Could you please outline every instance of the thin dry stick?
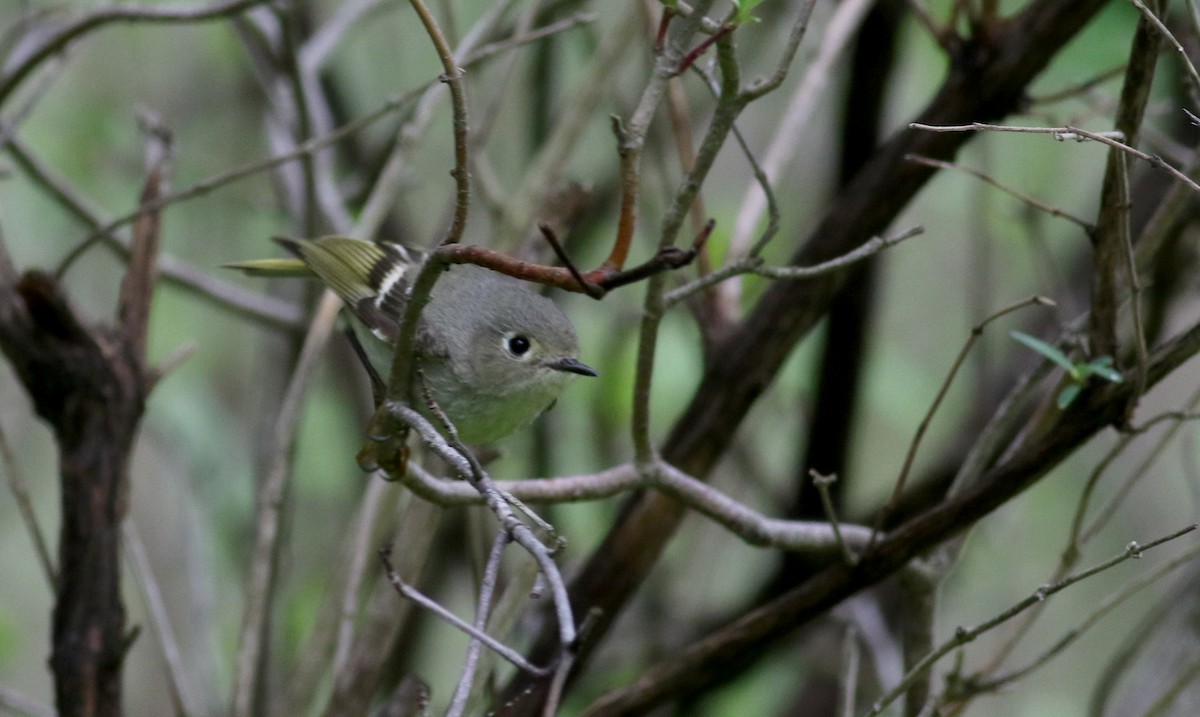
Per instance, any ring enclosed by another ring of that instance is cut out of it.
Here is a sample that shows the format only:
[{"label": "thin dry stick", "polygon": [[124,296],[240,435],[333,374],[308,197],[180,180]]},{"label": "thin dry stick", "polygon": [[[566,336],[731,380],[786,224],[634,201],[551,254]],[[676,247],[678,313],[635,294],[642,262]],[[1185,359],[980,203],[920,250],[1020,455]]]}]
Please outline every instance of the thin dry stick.
[{"label": "thin dry stick", "polygon": [[121,527],[122,536],[136,582],[141,589],[150,619],[151,628],[166,664],[169,691],[177,714],[186,717],[198,717],[203,713],[196,701],[196,686],[190,681],[193,673],[185,668],[178,642],[170,622],[160,586],[154,575],[140,535],[131,520],[124,520]]},{"label": "thin dry stick", "polygon": [[843,631],[842,640],[843,645],[839,675],[838,707],[837,714],[841,717],[854,717],[857,711],[856,704],[856,696],[859,685],[859,669],[861,654],[858,638],[858,631],[853,623],[848,623]]},{"label": "thin dry stick", "polygon": [[596,13],[580,12],[532,30],[527,32],[515,34],[510,38],[485,45],[468,55],[461,63],[465,67],[474,63],[477,59],[497,54],[519,47],[582,25],[595,23],[597,17]]},{"label": "thin dry stick", "polygon": [[369,601],[364,600],[364,595],[372,595],[373,581],[365,581],[366,575],[376,576],[377,565],[375,559],[384,523],[412,495],[394,490],[384,479],[367,481],[351,519],[331,579],[333,588],[327,592],[311,629],[298,649],[298,657],[290,669],[284,686],[277,688],[277,699],[272,714],[291,715],[311,712],[309,706],[319,703],[314,694],[326,688],[323,675],[336,682],[352,661],[356,629],[368,630]]},{"label": "thin dry stick", "polygon": [[40,44],[23,54],[24,60],[18,65],[7,69],[0,81],[0,106],[20,84],[37,66],[50,57],[65,50],[73,40],[101,26],[117,22],[162,23],[180,23],[197,22],[223,18],[238,14],[256,5],[263,4],[268,0],[234,0],[207,6],[187,8],[183,7],[162,8],[147,6],[123,5],[100,8],[58,26],[53,33],[40,38]]},{"label": "thin dry stick", "polygon": [[[167,194],[128,213],[106,222],[91,221],[93,231],[66,255],[55,272],[60,277],[78,257],[92,244],[100,240],[112,242],[119,250],[125,250],[112,234],[117,229],[135,220],[144,213],[157,210],[169,205],[205,195],[226,185],[308,156],[372,125],[383,118],[405,109],[428,91],[435,81],[431,81],[389,99],[374,111],[344,124],[326,134],[312,138],[287,151],[237,166],[204,179],[184,189]],[[590,16],[582,14],[523,35],[483,47],[469,54],[461,63],[462,68],[469,68],[502,52],[537,40],[547,35],[592,20]],[[275,317],[280,313],[277,309],[271,316],[278,323],[297,325],[290,312],[283,320]],[[180,280],[171,270],[172,266],[168,264],[162,268],[168,277]],[[216,292],[215,299],[228,301],[224,292]],[[205,288],[192,279],[190,283],[203,292]],[[242,309],[242,301],[236,306]]]},{"label": "thin dry stick", "polygon": [[[490,96],[480,102],[481,107],[477,114],[479,120],[471,134],[470,149],[473,151],[482,149],[488,142],[501,116],[501,109],[505,101],[513,97],[514,92],[511,86],[521,56],[513,52],[503,63],[501,67],[497,69],[495,79],[487,84],[487,92]],[[514,22],[513,34],[522,35],[531,31],[535,20],[541,9],[539,1],[528,4],[518,15]],[[507,14],[509,2],[492,3],[493,12]],[[472,164],[476,166],[486,159],[481,151],[472,157]],[[460,56],[464,52],[460,49],[455,54]]]},{"label": "thin dry stick", "polygon": [[456,446],[441,436],[429,421],[418,412],[402,404],[386,403],[385,407],[392,415],[417,431],[427,445],[479,491],[485,503],[514,541],[529,553],[538,564],[546,581],[550,585],[559,629],[561,643],[565,650],[575,643],[576,630],[568,594],[561,574],[553,560],[550,550],[539,540],[531,529],[515,515],[492,479],[482,468],[473,454],[466,450],[456,438],[452,439]]},{"label": "thin dry stick", "polygon": [[1143,712],[1143,717],[1164,717],[1172,713],[1170,709],[1175,700],[1188,688],[1194,687],[1196,679],[1200,677],[1200,657],[1188,663],[1186,667],[1179,669],[1173,681],[1164,689],[1162,694]]},{"label": "thin dry stick", "polygon": [[337,47],[348,35],[354,24],[360,21],[370,12],[379,8],[387,0],[349,0],[336,7],[324,22],[311,33],[297,53],[299,65],[311,72],[322,66]]},{"label": "thin dry stick", "polygon": [[1194,191],[1200,193],[1200,185],[1185,174],[1159,157],[1142,152],[1124,143],[1122,135],[1118,132],[1097,133],[1071,126],[1051,127],[1037,127],[998,125],[977,122],[964,125],[950,125],[940,126],[917,123],[910,123],[909,128],[935,132],[990,131],[1020,133],[1049,134],[1058,141],[1090,139],[1120,150],[1145,161],[1153,166],[1164,170]]},{"label": "thin dry stick", "polygon": [[1200,75],[1181,44],[1162,21],[1140,0],[1129,0],[1139,10],[1142,15],[1167,41],[1171,43],[1177,54],[1180,61],[1185,68],[1192,85],[1193,92],[1200,92]]},{"label": "thin dry stick", "polygon": [[[817,56],[800,80],[787,108],[782,115],[783,119],[763,155],[762,166],[771,184],[777,182],[787,166],[797,155],[795,148],[806,136],[804,129],[817,106],[817,101],[835,73],[832,68],[854,36],[855,31],[873,3],[864,0],[839,3],[822,34]],[[746,254],[752,236],[765,207],[765,200],[754,185],[748,188],[743,198],[734,224],[730,247],[735,256]],[[809,2],[802,12],[799,26],[803,32],[814,3]]]},{"label": "thin dry stick", "polygon": [[978,692],[994,692],[1036,671],[1076,641],[1110,612],[1126,602],[1143,589],[1157,583],[1165,576],[1200,557],[1200,548],[1194,548],[1153,570],[1141,578],[1124,586],[1117,592],[1107,597],[1088,615],[1074,627],[1067,631],[1062,638],[1053,645],[1024,666],[1002,675],[985,681],[971,680]]},{"label": "thin dry stick", "polygon": [[1073,98],[1088,91],[1097,86],[1123,75],[1125,71],[1125,64],[1124,63],[1104,71],[1089,79],[1069,86],[1057,91],[1043,95],[1031,94],[1029,100],[1030,105],[1050,104]]},{"label": "thin dry stick", "polygon": [[1056,208],[1005,184],[1000,182],[987,173],[955,163],[938,160],[918,155],[908,154],[905,159],[934,168],[957,170],[975,177],[1036,209],[1072,222],[1078,225],[1086,232],[1091,232],[1094,228],[1093,224],[1066,211]]},{"label": "thin dry stick", "polygon": [[[672,248],[689,209],[741,111],[753,100],[774,89],[781,83],[806,28],[811,2],[793,25],[782,59],[775,73],[745,89],[741,88],[740,71],[731,36],[723,34],[716,43],[722,85],[715,110],[692,167],[680,184],[662,221],[659,240],[659,251]],[[650,433],[651,414],[649,402],[659,329],[666,306],[664,301],[665,279],[654,275],[647,284],[643,316],[639,331],[631,430],[636,458],[643,466],[652,463],[655,454]],[[622,134],[622,152],[640,152],[647,127],[672,71],[673,52],[665,52],[656,59],[655,71],[630,119],[629,126]],[[697,4],[697,15],[707,11],[707,5]],[[676,36],[686,36],[688,32],[680,32]]]},{"label": "thin dry stick", "polygon": [[749,256],[669,292],[663,298],[664,307],[673,306],[688,297],[713,285],[738,275],[750,273],[772,279],[782,280],[811,278],[836,271],[868,258],[925,231],[922,227],[914,227],[901,233],[887,237],[872,237],[857,248],[843,255],[809,267],[785,266],[767,266],[759,256]]},{"label": "thin dry stick", "polygon": [[24,473],[1,425],[0,426],[0,462],[3,466],[8,478],[8,485],[28,534],[33,543],[38,562],[47,580],[48,585],[53,593],[58,583],[57,572],[44,535],[39,526]]},{"label": "thin dry stick", "polygon": [[[1136,265],[1136,258],[1128,218],[1121,223],[1120,233],[1125,254],[1125,266],[1130,295],[1129,298],[1132,316],[1136,357],[1135,378],[1135,388],[1130,403],[1130,415],[1139,397],[1144,393],[1147,379],[1148,350],[1146,340],[1141,300],[1142,288]],[[1118,163],[1119,202],[1121,207],[1129,207],[1131,200],[1129,184],[1128,159],[1126,155],[1121,155],[1121,159]]]},{"label": "thin dry stick", "polygon": [[638,20],[636,4],[628,3],[624,12],[614,25],[604,33],[581,78],[574,86],[572,94],[562,102],[563,114],[522,177],[520,185],[510,196],[499,219],[498,236],[494,245],[502,248],[511,247],[525,236],[528,227],[536,217],[547,191],[561,176],[571,154],[578,145],[596,114],[597,108],[606,97],[619,64],[634,55],[627,50],[639,34],[630,31],[630,26]]},{"label": "thin dry stick", "polygon": [[[511,540],[506,531],[498,531],[493,541],[480,584],[480,592],[477,600],[475,620],[473,626],[478,633],[485,633],[488,620],[491,613],[491,604],[498,580],[500,565],[504,549]],[[462,674],[451,701],[446,717],[461,717],[467,707],[483,643],[473,637],[469,642]]]},{"label": "thin dry stick", "polygon": [[[715,521],[751,545],[815,554],[831,553],[838,549],[829,523],[822,521],[798,521],[769,518],[751,509],[703,482],[660,461],[641,471],[633,464],[625,464],[593,474],[552,478],[506,481],[504,494],[537,503],[569,503],[606,498],[637,489],[654,488],[662,490],[691,509]],[[484,499],[476,490],[464,482],[435,478],[419,465],[410,462],[408,474],[400,478],[404,485],[425,500],[444,506],[482,504]],[[855,549],[864,548],[871,534],[868,527],[842,523],[840,527],[845,541]]]},{"label": "thin dry stick", "polygon": [[[411,117],[396,130],[393,147],[380,169],[359,215],[358,224],[359,236],[371,236],[386,220],[392,211],[404,181],[410,177],[409,160],[415,148],[421,145],[427,128],[434,116],[445,82],[431,82],[426,85]],[[478,43],[492,31],[512,5],[512,0],[494,3],[481,16],[458,44],[454,54],[457,59],[473,54]],[[466,60],[460,60],[460,67],[465,69],[470,63]]]},{"label": "thin dry stick", "polygon": [[35,87],[31,90],[22,105],[7,117],[0,121],[0,149],[6,148],[19,129],[33,112],[57,79],[66,63],[60,61],[51,67],[51,71],[42,73]]},{"label": "thin dry stick", "polygon": [[846,564],[850,566],[857,564],[859,558],[849,547],[843,537],[830,492],[829,486],[838,479],[836,475],[823,475],[814,469],[810,469],[809,474],[819,494],[823,509],[827,519],[832,529],[835,541]]},{"label": "thin dry stick", "polygon": [[897,505],[924,435],[936,412],[947,393],[958,371],[988,324],[1014,311],[1033,305],[1054,306],[1054,302],[1046,297],[1034,296],[1002,308],[986,318],[972,329],[930,406],[921,421],[910,444],[890,498],[877,515],[869,548],[874,545],[875,541],[887,518]]},{"label": "thin dry stick", "polygon": [[268,642],[271,605],[275,597],[277,560],[282,531],[284,505],[292,472],[292,461],[303,401],[314,375],[316,366],[331,333],[335,319],[341,308],[341,301],[332,291],[326,290],[320,301],[286,390],[273,432],[268,468],[257,497],[256,535],[251,555],[251,563],[233,685],[232,714],[236,717],[252,717],[261,679],[262,655]]},{"label": "thin dry stick", "polygon": [[385,494],[390,490],[385,481],[371,480],[364,492],[356,524],[349,566],[342,591],[337,633],[330,672],[336,676],[346,670],[350,657],[356,618],[359,611],[360,599],[367,571],[369,554],[373,552],[370,546],[384,501]]},{"label": "thin dry stick", "polygon": [[542,713],[542,717],[557,717],[559,705],[561,701],[567,680],[574,662],[573,652],[565,652],[557,667],[549,687]]},{"label": "thin dry stick", "polygon": [[383,548],[379,554],[385,568],[389,581],[401,596],[417,604],[486,646],[518,668],[536,676],[547,676],[551,674],[551,669],[536,666],[526,660],[521,654],[505,645],[484,632],[477,630],[434,600],[426,596],[403,580],[393,566],[390,558],[391,548]]},{"label": "thin dry stick", "polygon": [[[253,292],[213,277],[210,272],[203,271],[169,254],[159,253],[159,267],[162,277],[211,301],[219,306],[256,319],[288,328],[298,328],[304,325],[303,314],[297,305]],[[81,195],[36,156],[20,138],[13,138],[9,146],[9,152],[34,183],[41,186],[67,213],[91,229],[97,229],[106,223]],[[129,253],[129,242],[110,235],[102,235],[112,248],[125,258]],[[146,202],[143,208],[153,207],[154,202]]]},{"label": "thin dry stick", "polygon": [[[768,177],[736,122],[731,130],[734,137],[747,161],[756,182],[763,194],[766,206],[767,222],[760,235],[746,255],[755,258],[770,242],[778,232],[780,217],[777,199]],[[731,307],[727,314],[730,321],[736,315],[731,309],[740,306],[741,287],[739,282],[729,282],[719,286],[719,302],[726,307]],[[708,69],[699,65],[693,65],[691,69],[703,79],[714,98],[719,98],[721,93],[720,84]],[[673,81],[671,87],[676,86],[677,82]],[[710,271],[701,273],[707,275]]]},{"label": "thin dry stick", "polygon": [[[636,214],[639,165],[647,131],[669,82],[675,74],[678,47],[672,46],[656,56],[654,66],[637,104],[626,122],[614,117],[613,126],[618,138],[621,161],[621,216],[617,244],[628,243],[632,238]],[[639,326],[631,432],[637,462],[647,466],[655,460],[656,454],[651,434],[650,395],[659,328],[665,308],[663,301],[665,282],[662,276],[654,276],[647,282],[643,317]],[[714,136],[721,110],[735,100],[738,86],[725,89],[695,162],[675,195],[671,206],[663,220],[658,245],[660,250],[673,246],[676,236],[702,180],[715,157]],[[710,3],[698,3],[696,16],[683,18],[677,21],[675,38],[689,37],[699,27],[699,16],[706,12]],[[718,49],[728,52],[729,45],[727,37]],[[723,73],[726,85],[732,79],[728,73]],[[614,246],[613,259],[619,248]]]},{"label": "thin dry stick", "polygon": [[[1182,426],[1182,422],[1178,422],[1170,428],[1107,501],[1105,505],[1098,510],[1096,516],[1088,526],[1082,530],[1079,540],[1081,544],[1086,543],[1096,536],[1116,513],[1133,489],[1148,472],[1150,468],[1166,449],[1170,441]],[[1191,404],[1195,406],[1195,395]]]},{"label": "thin dry stick", "polygon": [[944,642],[915,665],[899,683],[875,702],[866,717],[872,717],[879,714],[907,690],[910,685],[945,655],[1016,616],[1030,607],[1038,604],[1071,585],[1109,569],[1127,560],[1140,558],[1146,551],[1178,538],[1197,529],[1200,525],[1193,524],[1143,545],[1131,541],[1122,553],[1107,561],[1050,585],[1040,587],[1029,596],[1001,613],[975,627],[957,629],[954,636]]},{"label": "thin dry stick", "polygon": [[452,172],[457,186],[454,218],[450,229],[442,244],[458,243],[465,231],[470,199],[470,181],[468,147],[468,120],[465,93],[462,82],[463,71],[456,62],[453,51],[434,18],[422,0],[410,0],[432,41],[445,71],[442,81],[448,85],[451,95],[455,152],[455,168]]},{"label": "thin dry stick", "polygon": [[[1132,471],[1125,485],[1129,486],[1148,469],[1174,437],[1184,420],[1192,420],[1192,415],[1183,410],[1158,415],[1127,433],[1122,434],[1118,440],[1096,464],[1089,475],[1077,504],[1062,556],[1050,582],[1055,582],[1067,575],[1080,559],[1084,545],[1093,537],[1094,532],[1084,536],[1084,522],[1093,492],[1107,469],[1125,450],[1139,434],[1151,426],[1166,420],[1177,421],[1159,440],[1139,466]],[[986,665],[977,672],[981,675],[992,674],[1010,656],[1043,612],[1046,606],[1038,606],[1025,614],[990,657]],[[1200,390],[1196,391],[1188,403],[1189,408],[1200,402]]]}]

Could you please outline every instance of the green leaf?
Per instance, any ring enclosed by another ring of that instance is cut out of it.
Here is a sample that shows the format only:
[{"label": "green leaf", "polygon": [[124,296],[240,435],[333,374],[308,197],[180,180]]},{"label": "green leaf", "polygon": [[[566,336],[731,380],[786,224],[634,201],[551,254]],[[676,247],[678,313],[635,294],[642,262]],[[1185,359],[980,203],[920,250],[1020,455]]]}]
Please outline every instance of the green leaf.
[{"label": "green leaf", "polygon": [[1066,409],[1079,395],[1083,387],[1081,383],[1072,383],[1063,388],[1058,396],[1057,401],[1057,405],[1059,409]]},{"label": "green leaf", "polygon": [[1037,352],[1065,369],[1077,383],[1083,379],[1080,370],[1063,352],[1056,347],[1044,341],[1019,331],[1012,331],[1010,335],[1016,340]]},{"label": "green leaf", "polygon": [[1081,366],[1081,372],[1085,377],[1092,376],[1097,376],[1113,383],[1119,383],[1123,381],[1123,375],[1118,371],[1111,367],[1112,361],[1111,357],[1103,356]]},{"label": "green leaf", "polygon": [[736,11],[732,24],[742,24],[749,21],[759,22],[760,18],[755,17],[751,14],[756,7],[764,1],[762,0],[730,0],[735,7]]}]

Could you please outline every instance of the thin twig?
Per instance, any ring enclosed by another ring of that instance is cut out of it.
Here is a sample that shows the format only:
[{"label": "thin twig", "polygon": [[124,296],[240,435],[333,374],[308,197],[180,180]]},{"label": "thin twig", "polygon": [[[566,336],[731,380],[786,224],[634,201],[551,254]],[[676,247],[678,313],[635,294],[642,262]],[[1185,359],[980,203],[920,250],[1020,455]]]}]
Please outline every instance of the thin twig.
[{"label": "thin twig", "polygon": [[547,223],[538,223],[538,229],[552,249],[559,260],[570,273],[577,283],[582,291],[593,298],[600,298],[604,295],[600,288],[588,283],[581,274],[560,242],[552,228]]},{"label": "thin twig", "polygon": [[1002,675],[984,681],[970,680],[973,690],[977,692],[994,692],[1036,671],[1080,638],[1106,615],[1126,602],[1141,590],[1158,582],[1168,574],[1200,557],[1200,548],[1194,548],[1158,567],[1139,579],[1123,586],[1120,590],[1104,599],[1095,609],[1074,627],[1068,630],[1060,640],[1025,665]]},{"label": "thin twig", "polygon": [[1031,94],[1028,102],[1032,106],[1055,103],[1069,99],[1086,92],[1099,85],[1121,76],[1125,70],[1125,65],[1121,64],[1102,72],[1091,78],[1045,95]]},{"label": "thin twig", "polygon": [[856,697],[859,685],[859,667],[861,655],[857,629],[853,623],[848,623],[842,633],[842,645],[841,664],[839,672],[838,708],[836,714],[840,717],[854,717],[857,711],[856,704]]},{"label": "thin twig", "polygon": [[778,280],[808,279],[839,270],[875,255],[912,237],[920,235],[925,231],[922,227],[913,227],[898,234],[886,237],[872,237],[857,248],[843,255],[809,267],[783,266],[766,266],[760,257],[749,256],[681,286],[667,293],[664,298],[665,306],[670,307],[711,286],[739,275],[752,274]]},{"label": "thin twig", "polygon": [[906,4],[919,25],[926,30],[948,57],[953,57],[958,50],[959,38],[954,34],[953,25],[948,25],[945,29],[940,28],[930,12],[920,0],[907,0]]},{"label": "thin twig", "polygon": [[[304,326],[304,315],[297,305],[250,291],[229,282],[221,280],[170,254],[160,254],[159,267],[162,278],[211,301],[221,308],[286,328],[298,328]],[[106,224],[85,198],[39,159],[19,137],[13,137],[9,146],[9,153],[35,184],[45,189],[51,199],[63,207],[67,214],[91,229],[96,229]],[[108,234],[100,234],[104,241],[123,258],[129,256],[129,242]],[[154,210],[156,202],[150,202],[142,207],[137,214]]]},{"label": "thin twig", "polygon": [[810,469],[809,474],[819,494],[824,512],[833,532],[834,538],[846,564],[850,566],[857,564],[859,558],[850,548],[843,537],[833,501],[830,492],[829,486],[838,479],[835,475],[823,475],[814,469]]},{"label": "thin twig", "polygon": [[391,563],[391,547],[380,549],[379,556],[385,568],[388,579],[401,596],[417,604],[486,646],[518,668],[536,676],[548,676],[551,672],[550,668],[538,667],[527,661],[521,654],[464,621],[434,600],[426,596],[404,581]]},{"label": "thin twig", "polygon": [[546,194],[562,175],[570,157],[594,119],[599,105],[607,98],[615,76],[620,74],[619,66],[633,55],[627,49],[639,35],[630,29],[638,19],[636,3],[628,3],[624,13],[603,35],[584,72],[574,85],[572,93],[562,100],[563,113],[523,176],[519,186],[506,201],[496,229],[497,237],[493,245],[507,250],[524,238],[531,223],[541,209]]},{"label": "thin twig", "polygon": [[389,486],[384,481],[370,481],[363,495],[355,524],[349,562],[342,589],[330,672],[335,675],[342,674],[349,662],[354,629],[370,555],[373,551],[370,547]]},{"label": "thin twig", "polygon": [[332,291],[326,291],[318,307],[284,395],[272,436],[268,467],[257,497],[256,535],[251,555],[250,578],[246,589],[245,608],[240,635],[233,689],[232,714],[236,717],[250,717],[254,712],[254,704],[261,680],[262,655],[268,640],[271,608],[277,586],[277,559],[282,537],[284,509],[290,481],[296,436],[302,412],[303,401],[321,355],[331,333],[335,319],[341,308],[341,302]]},{"label": "thin twig", "polygon": [[141,590],[150,620],[151,628],[166,665],[168,687],[177,714],[187,717],[199,717],[202,713],[196,701],[196,687],[190,680],[195,674],[184,667],[178,640],[171,626],[161,588],[154,574],[142,540],[132,521],[126,519],[122,524],[122,537],[129,557],[134,578]]},{"label": "thin twig", "polygon": [[33,544],[38,561],[52,593],[58,584],[57,572],[44,535],[39,526],[24,473],[1,425],[0,426],[0,462],[8,478],[8,484],[27,532]]},{"label": "thin twig", "polygon": [[1194,688],[1197,678],[1200,678],[1200,658],[1195,658],[1182,667],[1174,665],[1174,678],[1152,704],[1142,713],[1144,717],[1166,717],[1171,714],[1170,708],[1178,697],[1190,688]]},{"label": "thin twig", "polygon": [[453,222],[442,244],[453,244],[461,239],[465,230],[470,200],[470,179],[468,151],[468,119],[466,101],[462,80],[463,71],[455,59],[453,51],[433,16],[422,0],[409,0],[421,20],[433,43],[445,73],[442,79],[450,88],[453,117],[453,126],[455,153],[455,168],[452,172],[457,188]]},{"label": "thin twig", "polygon": [[1115,132],[1097,133],[1071,126],[1051,127],[1039,127],[996,125],[976,122],[964,125],[930,125],[910,122],[909,127],[913,129],[936,132],[990,131],[1020,133],[1049,134],[1058,141],[1090,139],[1125,152],[1167,172],[1194,191],[1200,193],[1200,185],[1185,174],[1159,157],[1142,152],[1124,143],[1122,134]]},{"label": "thin twig", "polygon": [[871,543],[872,547],[887,518],[895,508],[907,482],[908,476],[925,433],[963,363],[988,324],[1014,311],[1033,305],[1054,306],[1054,302],[1047,298],[1035,295],[1002,308],[984,319],[972,329],[967,340],[962,347],[933,401],[923,417],[910,443],[890,498],[877,515],[874,525]]},{"label": "thin twig", "polygon": [[268,0],[232,0],[207,6],[187,8],[174,7],[166,8],[148,6],[122,5],[104,7],[87,13],[59,27],[54,33],[44,37],[38,47],[27,52],[22,63],[8,70],[0,82],[0,107],[28,75],[43,61],[65,49],[71,41],[100,26],[117,22],[144,23],[185,23],[218,19],[236,15]]},{"label": "thin twig", "polygon": [[[1168,447],[1171,440],[1182,427],[1182,421],[1171,426],[1131,472],[1118,489],[1114,491],[1107,502],[1098,510],[1095,518],[1080,532],[1079,543],[1082,545],[1094,538],[1115,515],[1132,490],[1148,473],[1150,468]],[[1191,405],[1195,405],[1196,396],[1200,396],[1199,391],[1193,398]]]},{"label": "thin twig", "polygon": [[575,643],[576,631],[570,602],[561,573],[552,558],[551,551],[537,537],[527,524],[517,518],[490,476],[482,468],[476,458],[455,439],[446,440],[423,415],[405,405],[389,402],[384,407],[395,419],[401,421],[417,431],[428,446],[449,464],[479,492],[484,502],[515,542],[534,558],[551,588],[561,643],[565,650]]},{"label": "thin twig", "polygon": [[507,39],[481,46],[478,50],[470,53],[463,59],[461,64],[466,67],[480,59],[504,52],[580,26],[594,23],[598,17],[595,13],[585,12],[579,12],[535,29],[531,29],[527,32],[515,34]]},{"label": "thin twig", "polygon": [[[477,600],[475,620],[473,626],[478,634],[484,634],[491,611],[491,603],[497,585],[500,565],[504,549],[510,541],[510,537],[506,531],[498,531],[493,541],[480,584],[480,591]],[[471,689],[481,652],[482,642],[472,636],[468,644],[463,670],[445,717],[461,717],[467,707]]]},{"label": "thin twig", "polygon": [[[838,4],[822,34],[817,56],[801,78],[770,143],[762,156],[762,167],[771,184],[778,182],[784,170],[797,155],[794,148],[807,134],[804,130],[818,105],[817,101],[832,78],[836,76],[833,67],[850,41],[872,3],[860,0]],[[765,199],[757,191],[755,186],[748,187],[743,197],[733,227],[730,246],[735,256],[745,254],[749,243],[764,209]],[[793,36],[803,38],[814,3],[810,1],[803,7],[793,26]],[[782,63],[771,80],[787,68]]]},{"label": "thin twig", "polygon": [[[688,507],[720,524],[749,544],[811,554],[828,554],[838,549],[828,522],[822,521],[798,521],[769,518],[722,493],[711,486],[667,464],[660,462],[643,470],[632,464],[625,464],[594,474],[552,478],[506,481],[504,494],[537,503],[568,503],[603,499],[638,489],[657,488],[667,493]],[[424,499],[443,506],[481,504],[483,499],[476,490],[463,482],[435,478],[418,465],[410,464],[408,473],[399,479],[409,488]],[[871,534],[868,527],[842,523],[841,528],[844,540],[854,549],[864,548]]]},{"label": "thin twig", "polygon": [[1078,225],[1086,232],[1091,232],[1094,228],[1093,224],[1070,213],[1052,206],[1007,185],[1000,182],[987,173],[955,163],[938,160],[924,156],[908,154],[905,158],[917,163],[936,168],[958,170],[975,177],[1038,210],[1070,221]]},{"label": "thin twig", "polygon": [[1190,59],[1186,51],[1179,41],[1159,18],[1140,0],[1129,0],[1141,13],[1144,18],[1172,45],[1180,61],[1183,65],[1192,84],[1193,92],[1200,92],[1200,74]]},{"label": "thin twig", "polygon": [[1194,524],[1143,545],[1132,542],[1117,556],[1096,566],[1066,578],[1054,584],[1040,587],[1031,595],[997,615],[972,628],[958,628],[953,637],[945,641],[913,667],[899,683],[877,700],[868,712],[867,717],[877,715],[904,693],[911,682],[917,679],[934,664],[947,654],[1014,617],[1030,607],[1038,604],[1069,586],[1109,569],[1127,560],[1139,558],[1148,550],[1180,537],[1195,530],[1200,526]]},{"label": "thin twig", "polygon": [[[1131,308],[1136,362],[1134,373],[1135,387],[1126,416],[1130,417],[1138,400],[1145,391],[1147,376],[1148,355],[1143,314],[1141,281],[1137,273],[1136,257],[1127,216],[1118,235],[1124,250],[1125,266],[1129,292],[1129,304]],[[1127,158],[1122,154],[1122,160],[1118,164],[1118,181],[1120,185],[1119,195],[1123,207],[1129,207],[1131,199]]]}]

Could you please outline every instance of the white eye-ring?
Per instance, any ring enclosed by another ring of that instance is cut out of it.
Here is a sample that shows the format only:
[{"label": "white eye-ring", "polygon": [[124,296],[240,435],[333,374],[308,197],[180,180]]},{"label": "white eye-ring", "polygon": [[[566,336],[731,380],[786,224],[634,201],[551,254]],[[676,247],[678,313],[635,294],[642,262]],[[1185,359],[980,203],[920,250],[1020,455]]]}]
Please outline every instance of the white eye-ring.
[{"label": "white eye-ring", "polygon": [[506,351],[515,358],[521,359],[525,357],[532,347],[532,342],[528,337],[522,334],[515,333],[506,335],[503,340],[503,344]]}]

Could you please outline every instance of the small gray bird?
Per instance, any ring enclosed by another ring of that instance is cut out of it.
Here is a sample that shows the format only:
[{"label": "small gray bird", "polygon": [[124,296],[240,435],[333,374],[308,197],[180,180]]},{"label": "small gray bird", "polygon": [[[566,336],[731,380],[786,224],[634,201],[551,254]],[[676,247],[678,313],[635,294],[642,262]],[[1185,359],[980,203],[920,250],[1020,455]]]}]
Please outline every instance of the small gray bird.
[{"label": "small gray bird", "polygon": [[[553,302],[531,290],[525,282],[473,265],[454,265],[437,282],[422,313],[414,348],[424,383],[466,443],[488,443],[502,438],[523,427],[552,405],[573,375],[596,376],[596,372],[578,360],[578,343],[573,324]],[[353,316],[389,349],[385,352],[368,351],[373,365],[385,377],[391,366],[391,346],[396,342],[411,282],[426,255],[396,244],[368,242],[347,237],[331,236],[313,240],[275,239],[298,258],[248,261],[225,265],[258,276],[317,276],[340,297]]]}]

